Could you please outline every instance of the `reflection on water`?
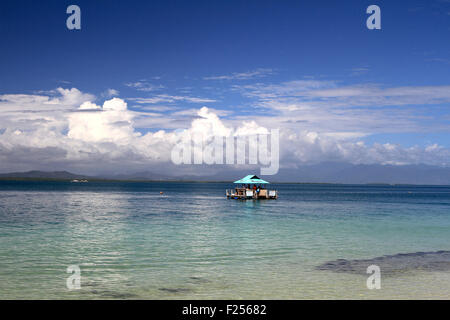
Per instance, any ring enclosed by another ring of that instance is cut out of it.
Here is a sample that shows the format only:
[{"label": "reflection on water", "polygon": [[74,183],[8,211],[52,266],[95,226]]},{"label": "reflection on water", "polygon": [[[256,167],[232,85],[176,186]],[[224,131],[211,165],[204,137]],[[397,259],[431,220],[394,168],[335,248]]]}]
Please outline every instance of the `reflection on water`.
[{"label": "reflection on water", "polygon": [[[254,201],[229,200],[223,197],[227,184],[171,183],[101,183],[75,184],[56,182],[0,182],[0,298],[135,299],[146,298],[159,299],[231,299],[369,298],[447,298],[450,279],[448,269],[424,270],[420,268],[383,277],[382,266],[382,290],[368,290],[365,285],[367,275],[333,271],[331,267],[318,270],[318,266],[345,258],[349,264],[374,263],[373,257],[411,252],[449,250],[450,236],[450,187],[337,186],[327,185],[277,185],[280,195],[278,200]],[[65,285],[67,277],[66,267],[75,264],[81,267],[81,290],[69,291]],[[409,263],[418,263],[414,256],[409,256]]]}]

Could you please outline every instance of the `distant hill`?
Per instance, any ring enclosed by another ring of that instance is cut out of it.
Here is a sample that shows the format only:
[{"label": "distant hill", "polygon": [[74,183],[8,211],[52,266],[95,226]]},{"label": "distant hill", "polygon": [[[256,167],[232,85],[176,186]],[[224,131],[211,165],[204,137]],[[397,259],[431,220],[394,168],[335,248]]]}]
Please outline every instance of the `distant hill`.
[{"label": "distant hill", "polygon": [[[440,185],[450,185],[450,167],[443,167],[424,165],[405,165],[401,166],[372,164],[374,165],[355,165],[347,163],[326,162],[312,165],[300,165],[296,168],[281,168],[277,174],[272,176],[260,176],[271,182],[325,183],[362,184],[417,184]],[[259,170],[249,169],[241,170],[222,169],[213,175],[205,176],[185,175],[178,178],[184,180],[215,181],[234,181],[248,174],[255,174],[259,175]]]},{"label": "distant hill", "polygon": [[75,174],[65,171],[54,171],[50,172],[33,170],[33,171],[22,172],[18,172],[6,173],[0,174],[0,178],[20,178],[41,179],[86,179],[93,178],[88,176]]},{"label": "distant hill", "polygon": [[[159,174],[152,172],[148,171],[144,171],[142,172],[138,172],[129,174],[107,175],[104,177],[108,179],[121,180],[143,180],[160,181],[173,180],[177,180],[177,178],[169,176],[170,175]],[[180,180],[179,177],[178,180]]]},{"label": "distant hill", "polygon": [[400,166],[375,164],[371,165],[357,165],[338,163],[323,163],[318,165],[301,166],[296,169],[281,169],[278,175],[274,176],[273,181],[290,181],[294,180],[300,182],[321,182],[334,183],[357,184],[380,184],[384,183],[391,184],[418,184],[441,185],[450,185],[450,168],[425,165],[404,165]]},{"label": "distant hill", "polygon": [[[442,167],[423,165],[406,165],[402,166],[386,165],[356,165],[345,163],[336,163],[330,162],[312,165],[300,165],[296,168],[281,168],[277,174],[272,176],[260,176],[271,182],[323,183],[364,184],[416,184],[439,185],[450,185],[450,167]],[[218,166],[216,173],[208,175],[196,175],[192,174],[180,175],[172,175],[147,171],[125,174],[116,174],[97,176],[91,176],[76,174],[66,171],[54,171],[50,172],[40,171],[15,172],[0,174],[0,179],[54,179],[71,180],[75,179],[102,180],[167,181],[234,181],[248,174],[259,174],[259,169],[236,169]],[[170,167],[165,171],[171,171]]]},{"label": "distant hill", "polygon": [[76,179],[107,180],[129,180],[162,181],[175,180],[176,178],[167,175],[157,174],[148,171],[129,174],[110,175],[92,176],[84,175],[80,174],[76,174],[66,171],[45,171],[31,170],[33,171],[21,172],[16,172],[6,173],[0,174],[0,179],[49,179],[72,180]]}]

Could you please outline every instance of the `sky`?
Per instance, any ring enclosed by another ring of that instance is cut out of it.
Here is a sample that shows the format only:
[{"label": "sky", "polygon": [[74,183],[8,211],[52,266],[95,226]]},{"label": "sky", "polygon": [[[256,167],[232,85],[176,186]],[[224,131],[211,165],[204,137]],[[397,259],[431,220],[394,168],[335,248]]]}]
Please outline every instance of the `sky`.
[{"label": "sky", "polygon": [[[67,170],[81,173],[130,172],[142,170],[173,171],[171,151],[183,132],[199,132],[208,138],[219,134],[246,135],[280,129],[280,167],[293,168],[301,165],[332,161],[359,164],[423,164],[450,167],[450,0],[370,1],[355,0],[341,1],[170,1],[38,1],[4,0],[0,2],[0,162],[0,172],[33,170]],[[66,26],[67,6],[77,4],[81,10],[81,30],[69,30]],[[381,30],[368,30],[366,8],[374,3],[381,8]],[[205,166],[181,167],[178,172],[204,172]]]}]

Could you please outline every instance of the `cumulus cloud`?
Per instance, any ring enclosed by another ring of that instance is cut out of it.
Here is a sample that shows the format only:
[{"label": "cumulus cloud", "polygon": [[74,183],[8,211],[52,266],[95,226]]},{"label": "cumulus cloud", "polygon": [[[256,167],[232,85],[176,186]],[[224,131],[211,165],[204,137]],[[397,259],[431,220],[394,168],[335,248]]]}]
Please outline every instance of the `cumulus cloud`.
[{"label": "cumulus cloud", "polygon": [[98,110],[98,112],[78,112],[69,115],[68,122],[68,132],[67,136],[72,139],[88,142],[111,142],[120,145],[129,143],[132,138],[141,135],[135,131],[131,122],[134,115],[128,112],[126,102],[118,98],[113,99],[105,101],[102,107],[96,105],[90,102],[85,102],[80,106],[79,110]]},{"label": "cumulus cloud", "polygon": [[89,101],[85,101],[79,108],[81,110],[101,110],[101,107]]},{"label": "cumulus cloud", "polygon": [[[142,130],[139,125],[141,117],[147,117],[150,123],[155,116],[130,110],[126,101],[117,97],[104,101],[102,105],[96,105],[94,95],[83,93],[76,89],[64,89],[60,88],[47,95],[0,95],[0,171],[61,168],[68,169],[77,168],[80,172],[93,173],[103,170],[119,172],[156,167],[161,171],[171,165],[171,151],[184,135],[200,135],[207,141],[216,136],[234,136],[239,137],[257,134],[267,134],[272,129],[280,129],[280,167],[293,167],[306,163],[314,163],[326,161],[342,161],[355,163],[408,164],[422,163],[449,166],[450,153],[448,149],[433,143],[426,147],[405,147],[391,143],[367,145],[358,139],[365,133],[349,130],[344,130],[322,132],[299,127],[295,128],[279,126],[280,122],[257,119],[224,120],[212,109],[205,107],[196,109],[190,124],[177,130],[162,128]],[[202,167],[186,169],[202,172]],[[317,86],[313,82],[306,86]]]},{"label": "cumulus cloud", "polygon": [[398,144],[386,143],[375,143],[372,145],[368,145],[362,141],[358,140],[332,136],[312,131],[307,131],[293,132],[289,130],[283,132],[281,140],[284,162],[286,166],[294,167],[305,163],[310,164],[328,161],[348,162],[355,164],[391,164],[395,165],[418,164],[427,164],[441,166],[446,166],[450,165],[450,150],[436,144],[425,147],[404,147]]}]

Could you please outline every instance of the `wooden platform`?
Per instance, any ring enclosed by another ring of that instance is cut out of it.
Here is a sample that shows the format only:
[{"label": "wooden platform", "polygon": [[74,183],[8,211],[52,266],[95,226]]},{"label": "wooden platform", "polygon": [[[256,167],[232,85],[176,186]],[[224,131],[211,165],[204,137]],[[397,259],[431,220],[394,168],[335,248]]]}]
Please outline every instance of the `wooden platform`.
[{"label": "wooden platform", "polygon": [[234,189],[228,189],[226,190],[226,194],[227,198],[231,199],[246,200],[254,200],[273,199],[277,199],[278,195],[278,194],[277,190],[260,189],[258,193],[256,190],[245,188],[236,188]]}]

